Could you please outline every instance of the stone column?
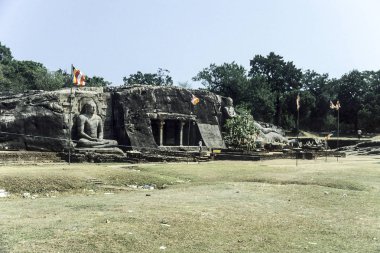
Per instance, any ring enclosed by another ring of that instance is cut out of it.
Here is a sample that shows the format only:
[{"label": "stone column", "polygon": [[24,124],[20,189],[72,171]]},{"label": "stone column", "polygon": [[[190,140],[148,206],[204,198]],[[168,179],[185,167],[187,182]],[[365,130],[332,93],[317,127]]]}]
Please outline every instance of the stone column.
[{"label": "stone column", "polygon": [[159,126],[160,128],[159,135],[160,139],[159,137],[160,141],[159,146],[163,146],[163,132],[164,124],[165,124],[164,120],[160,120]]},{"label": "stone column", "polygon": [[181,121],[180,122],[180,146],[183,146],[183,128],[185,124],[185,122]]}]

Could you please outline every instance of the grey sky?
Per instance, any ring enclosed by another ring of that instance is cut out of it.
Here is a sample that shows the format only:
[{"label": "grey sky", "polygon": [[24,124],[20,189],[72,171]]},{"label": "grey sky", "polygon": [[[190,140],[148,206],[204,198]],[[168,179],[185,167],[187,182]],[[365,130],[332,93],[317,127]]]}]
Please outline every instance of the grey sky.
[{"label": "grey sky", "polygon": [[106,1],[84,0],[0,0],[0,41],[10,48],[15,58],[19,60],[31,60],[43,63],[50,70],[64,69],[69,70],[72,63],[86,74],[101,76],[115,85],[122,85],[122,78],[138,71],[154,73],[159,67],[169,69],[175,83],[189,81],[201,70],[213,63],[220,64],[234,61],[249,69],[249,60],[257,54],[266,55],[273,51],[303,70],[312,69],[320,73],[327,73],[332,77],[339,77],[353,69],[364,70],[379,70],[380,62],[380,1],[374,0],[261,0],[112,0]]}]

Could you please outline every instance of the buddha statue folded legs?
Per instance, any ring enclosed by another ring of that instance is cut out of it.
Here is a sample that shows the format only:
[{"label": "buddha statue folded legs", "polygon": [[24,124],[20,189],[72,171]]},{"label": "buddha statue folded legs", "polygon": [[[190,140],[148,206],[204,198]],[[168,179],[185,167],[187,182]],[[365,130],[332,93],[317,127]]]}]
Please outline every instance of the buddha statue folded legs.
[{"label": "buddha statue folded legs", "polygon": [[118,145],[117,141],[113,140],[103,139],[102,140],[98,139],[94,141],[86,139],[87,138],[82,138],[78,140],[77,145],[78,149],[79,147],[98,148],[102,148],[115,147]]},{"label": "buddha statue folded legs", "polygon": [[94,102],[88,102],[83,105],[82,111],[77,120],[77,130],[79,139],[77,142],[77,148],[104,148],[115,147],[119,144],[115,140],[103,139],[103,125],[101,117],[96,114],[96,106]]}]

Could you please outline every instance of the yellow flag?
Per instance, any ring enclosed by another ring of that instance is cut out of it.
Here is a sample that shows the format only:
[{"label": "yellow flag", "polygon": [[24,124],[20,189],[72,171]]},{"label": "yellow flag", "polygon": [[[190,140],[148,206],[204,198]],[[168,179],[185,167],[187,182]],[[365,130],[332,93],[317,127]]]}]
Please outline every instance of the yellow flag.
[{"label": "yellow flag", "polygon": [[298,93],[296,100],[297,110],[297,112],[300,108],[300,97]]}]

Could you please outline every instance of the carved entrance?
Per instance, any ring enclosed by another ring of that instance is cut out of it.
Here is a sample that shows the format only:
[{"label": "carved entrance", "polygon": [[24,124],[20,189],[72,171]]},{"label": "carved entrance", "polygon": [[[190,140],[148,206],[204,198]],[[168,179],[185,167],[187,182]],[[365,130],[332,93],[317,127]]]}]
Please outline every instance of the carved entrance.
[{"label": "carved entrance", "polygon": [[201,135],[197,125],[195,121],[187,121],[168,119],[164,120],[160,119],[151,119],[151,123],[152,133],[155,141],[158,146],[198,146],[198,143],[201,139]]},{"label": "carved entrance", "polygon": [[156,144],[159,145],[160,145],[160,121],[155,119],[152,119],[151,122],[151,127],[153,136]]},{"label": "carved entrance", "polygon": [[183,122],[185,123],[183,127],[183,145],[186,146],[198,146],[199,141],[202,139],[197,123],[194,121],[186,121],[188,122]]},{"label": "carved entrance", "polygon": [[165,120],[165,122],[163,132],[163,145],[166,146],[179,146],[180,144],[180,121],[176,120]]}]

